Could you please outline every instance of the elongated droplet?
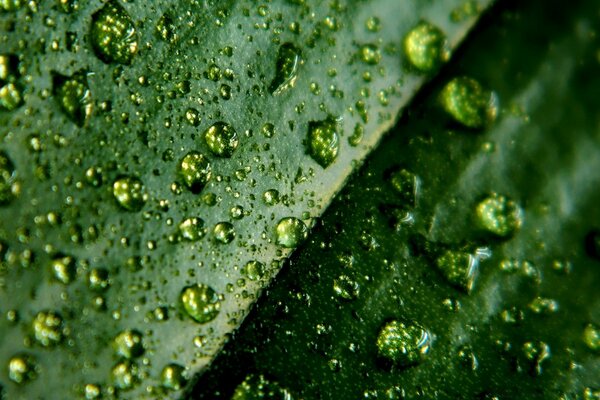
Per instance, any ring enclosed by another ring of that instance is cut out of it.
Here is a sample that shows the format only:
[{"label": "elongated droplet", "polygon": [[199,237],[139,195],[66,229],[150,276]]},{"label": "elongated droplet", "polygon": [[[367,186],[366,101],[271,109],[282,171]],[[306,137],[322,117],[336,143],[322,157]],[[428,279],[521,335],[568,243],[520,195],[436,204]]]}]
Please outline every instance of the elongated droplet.
[{"label": "elongated droplet", "polygon": [[278,50],[276,64],[276,71],[275,76],[269,87],[269,91],[273,94],[278,94],[290,87],[294,86],[296,81],[299,67],[302,61],[301,51],[298,47],[291,43],[283,43]]},{"label": "elongated droplet", "polygon": [[422,21],[409,32],[404,39],[403,45],[405,55],[412,66],[422,72],[431,72],[436,70],[450,58],[450,51],[448,42],[444,33],[437,27],[429,23]]},{"label": "elongated droplet", "polygon": [[55,73],[53,77],[53,92],[56,100],[61,108],[68,117],[79,126],[83,126],[91,115],[93,104],[91,93],[88,86],[85,71],[80,71],[69,77]]},{"label": "elongated droplet", "polygon": [[308,153],[321,167],[326,168],[334,162],[337,157],[339,150],[339,136],[337,130],[338,128],[336,123],[333,119],[329,118],[321,121],[313,121],[309,123],[308,136]]}]

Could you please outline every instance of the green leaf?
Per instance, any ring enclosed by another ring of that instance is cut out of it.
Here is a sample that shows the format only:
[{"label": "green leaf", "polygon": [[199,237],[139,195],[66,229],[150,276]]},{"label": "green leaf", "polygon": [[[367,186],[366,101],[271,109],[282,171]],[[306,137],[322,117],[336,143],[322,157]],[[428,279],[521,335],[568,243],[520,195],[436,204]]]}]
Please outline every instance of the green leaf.
[{"label": "green leaf", "polygon": [[490,1],[463,4],[461,0],[403,2],[384,0],[326,2],[297,0],[258,4],[253,1],[90,1],[64,0],[49,2],[11,0],[0,2],[0,300],[3,317],[0,323],[0,381],[8,398],[174,397],[194,374],[206,368],[284,260],[301,241],[353,169],[396,121],[400,110],[441,65]]},{"label": "green leaf", "polygon": [[[432,83],[330,206],[307,244],[295,253],[230,342],[197,384],[191,398],[229,398],[243,390],[247,398],[260,398],[268,384],[287,390],[294,399],[597,399],[599,395],[600,261],[598,247],[600,216],[600,117],[596,95],[600,90],[597,32],[600,28],[596,1],[571,3],[508,1],[491,10],[452,61]],[[454,110],[491,107],[459,91],[455,109],[446,109],[447,84],[459,76],[477,83],[477,93],[493,90],[498,115],[490,126],[475,129]]]}]

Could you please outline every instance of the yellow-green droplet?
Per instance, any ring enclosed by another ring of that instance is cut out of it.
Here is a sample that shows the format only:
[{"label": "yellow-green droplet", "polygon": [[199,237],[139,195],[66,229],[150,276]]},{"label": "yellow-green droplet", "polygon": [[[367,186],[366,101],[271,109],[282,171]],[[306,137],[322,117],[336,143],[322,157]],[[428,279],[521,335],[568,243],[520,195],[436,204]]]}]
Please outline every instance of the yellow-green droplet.
[{"label": "yellow-green droplet", "polygon": [[402,367],[406,367],[420,363],[425,356],[429,352],[431,339],[429,332],[422,327],[415,323],[409,322],[401,322],[397,320],[393,320],[383,325],[379,332],[377,339],[377,347],[379,356],[386,360]]},{"label": "yellow-green droplet", "polygon": [[185,385],[186,381],[184,374],[185,369],[183,366],[176,364],[167,364],[163,369],[161,373],[161,383],[164,388],[171,390],[179,390]]},{"label": "yellow-green droplet", "polygon": [[338,127],[335,121],[329,118],[321,121],[313,121],[309,123],[308,134],[308,150],[309,154],[321,167],[325,168],[332,164],[337,157],[339,150],[339,142]]},{"label": "yellow-green droplet", "polygon": [[267,380],[263,375],[257,375],[251,374],[246,377],[243,382],[238,385],[235,390],[231,400],[293,400],[290,392],[286,388],[281,387],[279,383]]},{"label": "yellow-green droplet", "polygon": [[405,55],[412,66],[423,72],[431,72],[436,70],[450,58],[450,51],[448,42],[444,33],[437,27],[429,23],[422,21],[409,32],[404,39],[403,43]]},{"label": "yellow-green droplet", "polygon": [[35,363],[33,358],[28,355],[22,354],[13,357],[9,360],[8,365],[8,376],[10,380],[18,384],[21,384],[33,379],[36,377],[35,368]]},{"label": "yellow-green droplet", "polygon": [[242,270],[242,274],[252,281],[260,280],[264,277],[265,271],[265,265],[258,261],[254,260],[247,263]]},{"label": "yellow-green droplet", "polygon": [[479,82],[471,78],[465,77],[459,77],[453,79],[445,85],[441,93],[441,102],[444,109],[455,121],[469,128],[478,129],[482,128],[490,124],[496,119],[498,112],[497,97],[494,92],[484,89]]},{"label": "yellow-green droplet", "polygon": [[143,184],[140,179],[132,176],[124,176],[114,181],[113,186],[113,194],[119,205],[124,209],[130,211],[137,211],[141,210],[146,202],[148,197]]},{"label": "yellow-green droplet", "polygon": [[138,365],[128,360],[126,360],[121,362],[114,366],[111,372],[112,378],[113,383],[116,388],[126,391],[131,389],[138,384],[139,380],[139,370]]},{"label": "yellow-green droplet", "polygon": [[478,224],[481,228],[490,233],[500,237],[507,237],[512,235],[522,226],[523,214],[521,207],[516,202],[505,196],[494,193],[481,201],[476,208],[476,213]]},{"label": "yellow-green droplet", "polygon": [[20,89],[18,85],[12,82],[8,82],[0,87],[0,110],[4,109],[10,111],[14,110],[23,104],[23,97]]},{"label": "yellow-green droplet", "polygon": [[92,15],[92,19],[90,35],[92,46],[96,55],[104,62],[109,63],[130,64],[138,49],[137,35],[134,24],[130,16],[117,0],[109,0],[101,9]]},{"label": "yellow-green droplet", "polygon": [[6,153],[0,150],[0,205],[4,205],[9,203],[13,198],[13,191],[14,177],[15,171],[14,166],[12,162]]},{"label": "yellow-green droplet", "polygon": [[92,111],[93,103],[90,91],[87,82],[85,71],[80,71],[69,77],[64,75],[54,74],[53,79],[53,92],[56,100],[63,111],[72,121],[79,126],[83,126],[91,115]]},{"label": "yellow-green droplet", "polygon": [[231,157],[237,147],[239,142],[237,133],[232,126],[224,122],[216,122],[204,132],[204,137],[207,145],[212,153],[220,157]]},{"label": "yellow-green droplet", "polygon": [[295,248],[304,240],[305,240],[308,234],[308,230],[304,222],[294,217],[286,217],[279,221],[276,228],[276,243],[280,246],[287,248]]},{"label": "yellow-green droplet", "polygon": [[360,291],[360,286],[357,282],[346,275],[341,275],[337,278],[333,280],[333,290],[335,295],[343,299],[348,300],[353,300],[359,297]]},{"label": "yellow-green droplet", "polygon": [[199,240],[206,235],[206,229],[204,225],[204,221],[200,218],[196,217],[191,217],[183,220],[179,225],[179,232],[182,239],[189,241],[195,241]]},{"label": "yellow-green droplet", "polygon": [[51,262],[51,267],[52,273],[55,279],[60,282],[66,285],[70,283],[75,279],[76,273],[76,264],[74,259],[70,256],[59,256],[54,258]]},{"label": "yellow-green droplet", "polygon": [[437,267],[448,282],[468,292],[470,292],[473,286],[479,264],[479,260],[473,255],[462,251],[448,250],[436,259],[436,265]]},{"label": "yellow-green droplet", "polygon": [[208,159],[203,155],[197,152],[193,151],[185,155],[180,162],[179,168],[179,172],[185,184],[192,192],[197,194],[203,189],[210,179],[212,174],[212,168]]},{"label": "yellow-green droplet", "polygon": [[117,355],[124,358],[129,359],[135,358],[141,356],[144,352],[143,338],[141,332],[134,330],[125,330],[118,334],[115,338],[113,342],[113,346]]},{"label": "yellow-green droplet", "polygon": [[42,346],[47,347],[60,343],[63,337],[63,318],[57,313],[49,311],[42,311],[37,314],[34,319],[33,324],[34,337]]},{"label": "yellow-green droplet", "polygon": [[181,293],[181,300],[184,309],[188,316],[197,322],[204,324],[209,322],[216,318],[220,310],[220,300],[218,294],[209,286],[202,284],[196,284],[183,289]]},{"label": "yellow-green droplet", "polygon": [[296,81],[299,67],[302,61],[301,51],[298,47],[291,43],[282,43],[278,50],[275,69],[276,68],[275,76],[269,87],[269,91],[273,94],[277,94],[290,87],[294,86]]},{"label": "yellow-green droplet", "polygon": [[213,232],[215,239],[220,243],[227,244],[233,241],[235,237],[236,233],[234,227],[231,223],[227,222],[220,222],[215,225]]},{"label": "yellow-green droplet", "polygon": [[360,60],[367,64],[371,65],[375,65],[379,63],[381,59],[381,54],[378,47],[374,44],[363,44],[359,50],[359,54]]}]

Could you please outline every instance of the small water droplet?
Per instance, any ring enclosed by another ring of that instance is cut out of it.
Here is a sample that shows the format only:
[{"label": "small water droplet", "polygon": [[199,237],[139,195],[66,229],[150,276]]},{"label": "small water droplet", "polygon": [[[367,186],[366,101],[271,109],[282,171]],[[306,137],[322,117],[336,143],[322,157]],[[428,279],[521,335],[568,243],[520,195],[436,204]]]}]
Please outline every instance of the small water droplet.
[{"label": "small water droplet", "polygon": [[269,87],[269,91],[275,95],[280,93],[286,89],[294,86],[296,81],[299,68],[302,61],[302,57],[300,49],[295,45],[291,43],[283,43],[278,50],[275,69],[276,68],[275,76]]},{"label": "small water droplet", "polygon": [[557,312],[559,308],[558,302],[555,300],[549,298],[545,298],[538,296],[528,305],[529,309],[536,314],[550,315]]},{"label": "small water droplet", "polygon": [[148,197],[143,184],[138,178],[131,176],[124,176],[114,181],[113,186],[113,194],[119,205],[124,209],[130,211],[140,211],[146,202]]},{"label": "small water droplet", "polygon": [[115,338],[113,342],[113,346],[117,355],[124,358],[129,359],[136,358],[140,356],[145,352],[144,347],[142,339],[142,335],[139,331],[135,330],[125,330],[118,334]]},{"label": "small water droplet", "polygon": [[51,261],[51,268],[54,278],[58,281],[66,285],[71,283],[75,279],[76,273],[76,269],[75,260],[70,256],[58,256]]},{"label": "small water droplet", "polygon": [[235,228],[231,223],[227,222],[220,222],[215,225],[213,232],[215,238],[218,242],[223,244],[227,244],[233,241],[236,235]]},{"label": "small water droplet", "polygon": [[360,47],[359,52],[359,56],[360,60],[367,64],[371,65],[375,65],[379,63],[381,59],[381,54],[378,47],[374,44],[365,44]]},{"label": "small water droplet", "polygon": [[92,15],[91,30],[90,34],[92,46],[96,55],[106,63],[111,63],[130,64],[138,49],[137,36],[134,24],[130,16],[124,8],[115,0],[109,0],[101,9]]},{"label": "small water droplet", "polygon": [[184,309],[188,316],[197,322],[204,324],[209,322],[216,318],[220,310],[220,299],[216,292],[209,286],[202,284],[196,284],[183,289],[181,293],[181,299]]},{"label": "small water droplet", "polygon": [[443,275],[450,283],[467,292],[471,292],[479,265],[479,259],[471,254],[462,251],[452,250],[448,250],[436,259],[436,265]]},{"label": "small water droplet", "polygon": [[216,122],[204,132],[204,137],[207,144],[212,153],[220,157],[225,157],[227,158],[232,156],[239,143],[237,133],[232,126],[224,122]]},{"label": "small water droplet", "polygon": [[179,390],[185,385],[186,381],[184,374],[185,369],[183,366],[176,364],[167,364],[163,369],[161,373],[161,383],[164,388],[171,390]]},{"label": "small water droplet", "polygon": [[35,338],[42,346],[47,347],[60,343],[63,337],[63,319],[59,314],[51,311],[42,311],[37,314],[33,322],[33,329]]},{"label": "small water droplet", "polygon": [[418,25],[411,30],[406,36],[403,43],[405,55],[412,66],[423,72],[431,72],[436,70],[450,58],[450,51],[448,42],[444,33],[437,27],[427,22],[421,21]]},{"label": "small water droplet", "polygon": [[242,274],[244,274],[249,280],[254,281],[259,280],[263,278],[265,274],[265,265],[258,261],[253,260],[247,263],[242,270]]},{"label": "small water droplet", "polygon": [[132,362],[128,360],[126,360],[119,363],[114,366],[111,372],[112,378],[113,383],[118,389],[126,391],[131,389],[137,385],[139,381],[139,369],[136,363]]},{"label": "small water droplet", "polygon": [[496,119],[498,112],[498,102],[496,94],[494,92],[484,89],[479,82],[471,78],[465,77],[459,77],[451,80],[443,89],[441,93],[442,108],[457,122],[469,128],[478,129],[482,128],[490,124]]},{"label": "small water droplet", "polygon": [[531,371],[537,375],[541,375],[542,371],[542,363],[546,360],[550,358],[550,347],[546,343],[539,341],[535,342],[528,342],[524,343],[522,350],[525,357],[527,361],[529,361],[531,367]]},{"label": "small water droplet", "polygon": [[86,400],[92,400],[101,398],[101,389],[99,385],[93,384],[86,384],[84,388],[84,395]]},{"label": "small water droplet", "polygon": [[411,172],[405,169],[398,169],[393,171],[392,171],[389,177],[389,181],[392,186],[399,195],[403,204],[409,207],[414,207],[416,203],[419,186],[419,180],[417,176]]},{"label": "small water droplet", "polygon": [[23,354],[12,357],[9,361],[8,364],[8,376],[10,380],[18,384],[21,384],[33,379],[36,377],[35,368],[35,362],[32,356]]},{"label": "small water droplet", "polygon": [[336,295],[341,298],[347,300],[353,300],[359,297],[360,291],[360,285],[355,281],[346,275],[341,275],[337,278],[333,280],[333,290]]},{"label": "small water droplet", "polygon": [[276,189],[271,189],[264,192],[263,197],[265,204],[271,206],[279,203],[280,199],[279,198],[279,193]]},{"label": "small water droplet", "polygon": [[600,351],[600,327],[593,324],[588,324],[585,328],[583,334],[583,339],[584,343],[590,350],[595,351]]},{"label": "small water droplet", "polygon": [[304,240],[305,240],[308,234],[308,230],[304,222],[294,217],[286,217],[279,221],[276,228],[276,243],[280,246],[287,248],[295,248]]},{"label": "small water droplet", "polygon": [[477,205],[476,210],[477,221],[479,226],[488,232],[500,237],[504,238],[512,235],[521,227],[523,218],[523,212],[519,205],[508,197],[494,193],[483,200]]},{"label": "small water droplet", "polygon": [[429,332],[417,324],[410,322],[401,322],[397,320],[392,320],[384,325],[380,330],[377,339],[377,346],[379,356],[399,366],[406,367],[420,363],[430,349],[431,341]]},{"label": "small water droplet", "polygon": [[56,100],[63,111],[77,126],[84,126],[86,122],[92,114],[93,102],[91,94],[88,85],[85,71],[80,71],[70,76],[66,76],[56,73],[53,76],[53,92]]},{"label": "small water droplet", "polygon": [[339,142],[338,127],[336,121],[330,118],[320,121],[312,121],[309,123],[308,134],[308,150],[309,154],[321,167],[326,168],[334,162],[337,157],[339,150]]},{"label": "small water droplet", "polygon": [[204,237],[206,233],[206,230],[203,219],[196,217],[191,217],[185,219],[180,223],[178,227],[181,238],[187,241],[197,241]]}]

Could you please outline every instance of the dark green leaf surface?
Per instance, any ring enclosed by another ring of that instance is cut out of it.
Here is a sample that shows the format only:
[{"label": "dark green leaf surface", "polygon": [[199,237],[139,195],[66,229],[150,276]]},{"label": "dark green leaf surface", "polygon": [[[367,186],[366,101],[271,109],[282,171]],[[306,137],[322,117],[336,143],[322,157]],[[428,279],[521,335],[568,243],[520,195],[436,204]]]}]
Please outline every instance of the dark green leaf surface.
[{"label": "dark green leaf surface", "polygon": [[409,48],[422,58],[419,65],[432,73],[447,56],[439,31],[446,35],[451,50],[466,33],[488,1],[464,4],[461,0],[399,2],[394,0],[346,1],[278,1],[259,4],[253,1],[0,1],[0,359],[2,387],[10,399],[105,397],[148,398],[176,396],[186,379],[205,368],[286,258],[356,166],[394,123],[402,106],[411,99],[428,76],[408,67],[401,39],[422,20],[437,26],[435,51],[423,53],[418,40]]},{"label": "dark green leaf surface", "polygon": [[[417,101],[326,212],[308,244],[295,253],[207,374],[200,379],[191,398],[207,399],[230,398],[237,382],[247,382],[237,388],[235,399],[279,398],[256,395],[272,381],[298,399],[597,399],[600,394],[600,359],[598,337],[600,322],[600,260],[596,254],[598,233],[588,236],[600,223],[600,115],[596,96],[600,91],[599,31],[600,11],[597,2],[502,2],[484,19],[453,61]],[[439,97],[448,81],[464,75],[495,91],[500,104],[495,124],[485,129],[464,129],[445,113]],[[472,270],[460,262],[462,256],[442,258],[448,254],[473,256]],[[497,206],[496,214],[485,213]]]}]

